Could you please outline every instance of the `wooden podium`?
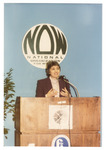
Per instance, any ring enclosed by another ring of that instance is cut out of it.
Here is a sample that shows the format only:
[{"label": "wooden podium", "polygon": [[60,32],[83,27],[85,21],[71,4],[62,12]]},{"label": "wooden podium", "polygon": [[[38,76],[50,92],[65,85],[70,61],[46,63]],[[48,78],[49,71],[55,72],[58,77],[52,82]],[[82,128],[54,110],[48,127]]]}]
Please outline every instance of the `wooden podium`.
[{"label": "wooden podium", "polygon": [[56,138],[54,137],[64,135],[69,138],[70,142],[70,146],[77,147],[99,147],[100,145],[100,97],[86,97],[74,98],[76,97],[68,98],[41,98],[17,97],[16,102],[16,111],[15,132],[15,146],[53,146],[53,140]]}]

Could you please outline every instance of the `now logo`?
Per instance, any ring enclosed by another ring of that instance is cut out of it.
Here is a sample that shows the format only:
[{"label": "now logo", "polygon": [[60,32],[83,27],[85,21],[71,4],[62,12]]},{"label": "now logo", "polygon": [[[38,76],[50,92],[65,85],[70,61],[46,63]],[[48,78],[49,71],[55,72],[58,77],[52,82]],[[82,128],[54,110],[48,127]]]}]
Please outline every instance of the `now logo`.
[{"label": "now logo", "polygon": [[56,27],[52,25],[48,24],[40,24],[38,25],[37,25],[28,30],[25,35],[22,42],[22,50],[24,55],[28,62],[32,64],[33,66],[41,68],[45,68],[45,65],[48,60],[55,60],[61,63],[61,61],[65,58],[67,51],[67,42],[65,37],[62,31]]}]

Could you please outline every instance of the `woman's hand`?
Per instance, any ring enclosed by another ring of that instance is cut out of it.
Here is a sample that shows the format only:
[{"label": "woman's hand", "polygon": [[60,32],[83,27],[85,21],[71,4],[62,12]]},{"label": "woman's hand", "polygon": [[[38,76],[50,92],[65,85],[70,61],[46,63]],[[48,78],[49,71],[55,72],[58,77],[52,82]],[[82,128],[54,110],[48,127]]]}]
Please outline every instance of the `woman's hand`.
[{"label": "woman's hand", "polygon": [[46,97],[55,97],[53,96],[57,95],[58,92],[54,89],[50,89],[46,95]]},{"label": "woman's hand", "polygon": [[70,97],[71,96],[69,92],[67,91],[66,87],[63,89],[62,90],[60,93],[62,96],[66,97]]}]

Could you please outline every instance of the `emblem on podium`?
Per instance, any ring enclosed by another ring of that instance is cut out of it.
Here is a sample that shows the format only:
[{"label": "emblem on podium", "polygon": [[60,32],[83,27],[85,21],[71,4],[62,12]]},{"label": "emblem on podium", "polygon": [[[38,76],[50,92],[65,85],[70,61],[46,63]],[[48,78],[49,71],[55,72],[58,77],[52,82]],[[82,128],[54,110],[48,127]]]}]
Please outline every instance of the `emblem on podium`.
[{"label": "emblem on podium", "polygon": [[55,147],[70,147],[70,142],[69,138],[65,135],[59,135],[55,137],[52,142],[52,146]]},{"label": "emblem on podium", "polygon": [[70,105],[49,105],[49,129],[56,129],[60,130],[65,129],[72,129],[73,127],[73,107],[72,105],[68,106]]}]

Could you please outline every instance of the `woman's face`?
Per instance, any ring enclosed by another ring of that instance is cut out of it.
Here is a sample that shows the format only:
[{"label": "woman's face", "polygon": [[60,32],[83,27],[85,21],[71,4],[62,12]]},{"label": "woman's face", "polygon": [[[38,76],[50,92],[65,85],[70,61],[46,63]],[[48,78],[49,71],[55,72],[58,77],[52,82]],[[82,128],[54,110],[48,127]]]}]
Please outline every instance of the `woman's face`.
[{"label": "woman's face", "polygon": [[49,69],[49,73],[52,78],[58,78],[60,75],[60,70],[59,66],[53,66]]}]

